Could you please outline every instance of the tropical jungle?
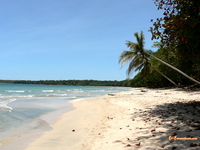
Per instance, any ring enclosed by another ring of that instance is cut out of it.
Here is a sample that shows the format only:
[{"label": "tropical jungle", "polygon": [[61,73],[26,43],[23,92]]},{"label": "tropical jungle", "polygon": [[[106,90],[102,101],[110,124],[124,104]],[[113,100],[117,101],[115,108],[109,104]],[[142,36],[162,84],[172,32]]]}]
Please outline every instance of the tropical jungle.
[{"label": "tropical jungle", "polygon": [[153,25],[149,30],[152,35],[151,39],[156,41],[153,46],[159,49],[155,52],[145,49],[145,36],[142,31],[134,33],[135,41],[136,42],[128,41],[126,43],[128,50],[122,52],[119,59],[119,63],[123,66],[124,64],[129,63],[129,66],[127,70],[127,74],[130,75],[134,71],[138,71],[138,74],[134,78],[129,81],[130,85],[134,87],[140,86],[151,87],[200,87],[200,0],[153,0],[158,9],[159,10],[163,11],[163,17],[152,20],[151,21]]}]

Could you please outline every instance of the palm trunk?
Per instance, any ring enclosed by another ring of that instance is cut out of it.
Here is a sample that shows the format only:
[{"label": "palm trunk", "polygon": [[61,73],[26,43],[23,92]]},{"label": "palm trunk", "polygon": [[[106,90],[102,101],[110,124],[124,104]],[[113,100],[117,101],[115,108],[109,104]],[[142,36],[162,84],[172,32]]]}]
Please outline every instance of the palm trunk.
[{"label": "palm trunk", "polygon": [[177,84],[170,79],[158,70],[151,65],[151,67],[155,70],[165,78],[177,87],[178,87]]},{"label": "palm trunk", "polygon": [[178,72],[187,78],[200,85],[200,82],[192,78],[180,70],[171,65],[167,63],[152,55],[148,53],[144,52],[146,54],[150,56],[151,57],[152,57],[157,60],[171,68]]}]

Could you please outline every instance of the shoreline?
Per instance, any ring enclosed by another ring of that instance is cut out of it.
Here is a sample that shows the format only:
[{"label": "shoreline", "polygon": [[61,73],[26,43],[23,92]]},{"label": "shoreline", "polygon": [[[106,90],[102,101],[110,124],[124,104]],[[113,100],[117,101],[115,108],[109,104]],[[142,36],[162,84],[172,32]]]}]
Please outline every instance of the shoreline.
[{"label": "shoreline", "polygon": [[[57,116],[55,121],[50,124],[51,130],[44,132],[28,142],[31,137],[30,135],[25,136],[25,141],[19,140],[12,146],[18,146],[25,142],[30,144],[18,150],[64,150],[96,150],[103,149],[108,150],[112,149],[121,150],[129,150],[136,149],[141,150],[152,149],[170,149],[177,147],[183,149],[196,149],[195,144],[200,144],[200,123],[198,115],[200,112],[200,91],[187,92],[180,89],[157,89],[137,88],[133,88],[129,91],[124,91],[117,93],[112,93],[99,97],[92,97],[76,101],[77,100],[68,101],[74,109],[61,113]],[[188,137],[188,135],[198,139],[196,140],[173,140],[174,137],[181,138]],[[11,141],[6,145],[12,145]],[[15,138],[19,139],[21,138],[17,137]]]},{"label": "shoreline", "polygon": [[18,133],[13,134],[12,132],[15,132],[16,128],[15,128],[5,133],[7,134],[11,134],[11,136],[7,138],[0,142],[0,150],[9,150],[13,149],[18,150],[22,150],[26,149],[29,145],[31,143],[45,133],[51,131],[53,128],[50,126],[53,124],[57,121],[62,114],[72,110],[75,108],[71,104],[67,102],[65,105],[59,105],[52,107],[52,106],[50,107],[55,108],[57,107],[58,109],[48,112],[31,121],[26,123],[19,127],[17,127]]},{"label": "shoreline", "polygon": [[[187,92],[180,89],[157,89],[133,88],[133,90],[124,92],[116,93],[99,97],[88,98],[82,101],[71,102],[75,108],[75,109],[60,116],[58,120],[52,126],[53,130],[45,133],[30,144],[26,150],[72,150],[97,150],[101,149],[108,150],[112,149],[121,150],[128,150],[137,149],[141,150],[152,149],[170,149],[174,148],[189,149],[196,149],[197,144],[200,143],[200,124],[198,115],[200,112],[200,91],[191,92]],[[192,137],[199,139],[197,140],[172,140],[175,136],[179,138]]]},{"label": "shoreline", "polygon": [[[77,98],[74,100],[68,100],[64,102],[62,97],[58,99],[58,100],[54,98],[52,99],[45,99],[39,98],[39,101],[32,100],[29,100],[29,104],[28,109],[37,108],[37,106],[42,108],[44,106],[45,109],[52,109],[52,111],[50,111],[42,115],[41,115],[33,120],[9,130],[5,130],[5,132],[1,133],[2,141],[1,139],[0,146],[0,150],[11,150],[9,149],[21,150],[27,148],[29,144],[33,142],[34,141],[46,132],[53,130],[52,125],[57,121],[58,121],[59,117],[63,114],[74,109],[75,109],[72,105],[71,101],[74,102],[82,101],[83,100],[92,97],[88,97],[86,98]],[[23,108],[24,109],[28,108],[24,104],[23,102],[24,100],[22,99],[9,104],[14,110]],[[53,99],[57,100],[55,101],[57,102],[53,102]],[[49,103],[45,103],[48,102],[49,100]]]}]

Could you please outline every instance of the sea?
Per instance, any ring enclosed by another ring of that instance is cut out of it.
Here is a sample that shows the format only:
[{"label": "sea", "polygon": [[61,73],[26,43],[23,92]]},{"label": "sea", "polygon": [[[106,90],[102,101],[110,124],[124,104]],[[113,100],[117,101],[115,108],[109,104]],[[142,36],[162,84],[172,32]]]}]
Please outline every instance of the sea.
[{"label": "sea", "polygon": [[51,129],[49,126],[50,123],[53,123],[53,117],[48,117],[45,119],[41,117],[54,112],[55,116],[61,115],[63,113],[74,109],[68,101],[78,101],[83,100],[90,97],[96,97],[105,95],[109,93],[117,93],[123,91],[129,91],[131,88],[122,87],[88,86],[75,86],[53,85],[43,85],[21,84],[2,84],[1,82],[0,87],[0,148],[1,150],[1,145],[5,144],[9,139],[13,137],[20,136],[25,133],[29,132],[35,129],[39,130],[43,128],[47,129],[47,125],[51,131]]}]

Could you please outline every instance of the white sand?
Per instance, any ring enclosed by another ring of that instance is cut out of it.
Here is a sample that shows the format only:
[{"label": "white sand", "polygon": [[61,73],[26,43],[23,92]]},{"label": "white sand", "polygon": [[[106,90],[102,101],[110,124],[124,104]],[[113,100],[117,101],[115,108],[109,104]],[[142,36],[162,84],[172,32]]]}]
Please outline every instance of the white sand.
[{"label": "white sand", "polygon": [[[133,91],[123,92],[112,95],[108,95],[101,97],[90,98],[86,100],[72,102],[76,109],[62,115],[58,121],[52,125],[53,130],[47,132],[30,144],[26,150],[132,150],[136,149],[143,150],[148,150],[171,149],[177,147],[177,149],[198,149],[199,147],[191,147],[190,144],[193,143],[193,145],[200,143],[200,104],[196,102],[192,107],[188,102],[192,100],[200,101],[200,92],[187,92],[180,89],[170,89],[166,90],[162,89],[145,89],[147,92],[141,92],[141,88],[134,88]],[[183,138],[187,136],[198,138],[198,140],[168,140],[169,136],[173,134]],[[179,101],[187,104],[180,103],[176,106],[174,103]],[[169,104],[168,109],[165,103]]]}]

